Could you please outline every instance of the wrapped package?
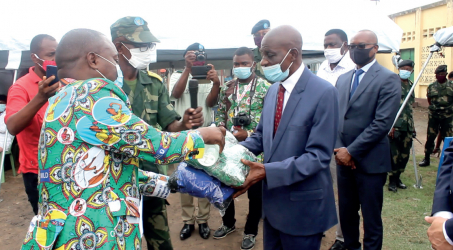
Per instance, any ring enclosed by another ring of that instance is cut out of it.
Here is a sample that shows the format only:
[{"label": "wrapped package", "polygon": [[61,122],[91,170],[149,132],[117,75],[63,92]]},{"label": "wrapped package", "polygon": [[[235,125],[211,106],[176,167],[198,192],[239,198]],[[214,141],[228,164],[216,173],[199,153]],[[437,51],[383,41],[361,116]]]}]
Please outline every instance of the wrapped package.
[{"label": "wrapped package", "polygon": [[226,132],[225,141],[225,146],[223,152],[219,156],[217,162],[211,166],[205,166],[202,164],[189,164],[198,169],[202,170],[221,181],[223,183],[229,186],[241,186],[244,182],[249,172],[249,167],[245,165],[241,162],[241,159],[250,160],[248,161],[257,162],[257,157],[246,148],[239,144],[235,137],[229,132]]},{"label": "wrapped package", "polygon": [[215,178],[200,170],[194,168],[183,162],[179,164],[177,170],[172,174],[168,180],[168,187],[173,191],[182,193],[186,193],[199,198],[207,198],[210,202],[212,204],[222,212],[224,212],[232,200],[232,196],[235,190],[230,187],[225,185]]}]

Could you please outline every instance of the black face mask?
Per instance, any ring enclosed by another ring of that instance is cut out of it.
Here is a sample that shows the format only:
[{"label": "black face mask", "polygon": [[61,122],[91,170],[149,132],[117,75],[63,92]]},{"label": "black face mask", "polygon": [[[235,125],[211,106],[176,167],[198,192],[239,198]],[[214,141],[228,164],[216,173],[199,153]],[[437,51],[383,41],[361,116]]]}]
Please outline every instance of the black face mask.
[{"label": "black face mask", "polygon": [[368,62],[370,61],[371,57],[370,58],[369,53],[373,48],[374,47],[367,49],[351,49],[350,52],[350,56],[353,62],[358,65],[364,65]]}]

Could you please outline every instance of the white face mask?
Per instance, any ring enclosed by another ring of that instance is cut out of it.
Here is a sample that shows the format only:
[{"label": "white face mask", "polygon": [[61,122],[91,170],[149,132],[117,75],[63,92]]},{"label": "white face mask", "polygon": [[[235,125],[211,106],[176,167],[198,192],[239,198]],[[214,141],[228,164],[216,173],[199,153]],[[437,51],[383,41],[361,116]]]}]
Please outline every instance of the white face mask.
[{"label": "white face mask", "polygon": [[134,68],[139,69],[146,69],[150,63],[153,63],[157,61],[156,58],[157,58],[156,49],[148,49],[147,51],[141,52],[139,48],[130,49],[122,43],[124,47],[125,47],[129,50],[131,54],[131,58],[127,59],[125,55],[123,53],[123,56]]},{"label": "white face mask", "polygon": [[326,49],[324,50],[324,54],[326,58],[330,64],[334,64],[337,63],[343,58],[344,54],[341,54],[341,50],[343,46],[342,44],[342,47],[338,48],[330,49]]}]

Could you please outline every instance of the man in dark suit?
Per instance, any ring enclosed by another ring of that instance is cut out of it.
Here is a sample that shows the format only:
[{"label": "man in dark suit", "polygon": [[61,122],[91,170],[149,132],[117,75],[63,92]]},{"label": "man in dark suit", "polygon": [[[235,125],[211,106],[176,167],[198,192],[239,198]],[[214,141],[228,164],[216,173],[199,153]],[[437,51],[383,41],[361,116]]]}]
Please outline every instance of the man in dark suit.
[{"label": "man in dark suit", "polygon": [[383,187],[386,181],[387,172],[391,172],[391,161],[389,141],[387,135],[391,127],[399,107],[401,87],[398,75],[379,65],[374,58],[378,50],[378,40],[374,32],[365,29],[352,38],[349,48],[351,58],[356,65],[355,69],[340,76],[336,85],[339,96],[339,108],[340,120],[335,152],[336,156],[340,223],[343,232],[345,247],[349,250],[361,250],[359,226],[360,217],[358,213],[362,208],[364,228],[364,250],[382,249],[383,228],[381,214],[383,199]]},{"label": "man in dark suit", "polygon": [[250,172],[244,184],[235,195],[237,197],[258,181],[263,180],[264,250],[319,249],[323,232],[337,223],[333,190],[329,162],[335,143],[338,120],[338,110],[337,91],[331,84],[311,73],[302,62],[302,38],[299,32],[290,26],[281,26],[272,30],[264,37],[260,51],[263,57],[261,63],[266,78],[275,83],[270,87],[264,101],[263,112],[255,133],[241,144],[257,155],[264,152],[264,164],[242,161],[250,167]]},{"label": "man in dark suit", "polygon": [[432,212],[433,217],[425,217],[426,221],[431,224],[427,232],[428,236],[433,248],[437,250],[453,250],[453,197],[452,193],[453,183],[452,173],[453,163],[453,148],[450,143],[450,147],[445,150],[444,155],[444,161],[441,167],[434,194]]}]

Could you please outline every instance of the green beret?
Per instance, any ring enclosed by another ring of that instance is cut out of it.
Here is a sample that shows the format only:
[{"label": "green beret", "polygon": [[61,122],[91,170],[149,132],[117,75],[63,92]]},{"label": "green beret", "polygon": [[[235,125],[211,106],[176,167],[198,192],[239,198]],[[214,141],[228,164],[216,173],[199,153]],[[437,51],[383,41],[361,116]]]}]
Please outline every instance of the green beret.
[{"label": "green beret", "polygon": [[412,60],[405,60],[401,61],[398,65],[398,69],[399,68],[406,66],[414,67],[414,63],[415,64]]},{"label": "green beret", "polygon": [[270,28],[270,22],[267,20],[262,20],[260,21],[256,24],[254,26],[252,29],[252,30],[251,34],[255,34],[257,32],[261,30]]},{"label": "green beret", "polygon": [[119,37],[123,37],[131,42],[136,43],[151,43],[160,42],[150,31],[147,25],[147,22],[140,17],[128,16],[129,17],[124,17],[118,20],[113,24],[111,25],[110,29],[111,31],[112,41]]},{"label": "green beret", "polygon": [[447,72],[447,65],[441,65],[437,67],[435,71],[435,75],[436,74],[443,72]]}]

